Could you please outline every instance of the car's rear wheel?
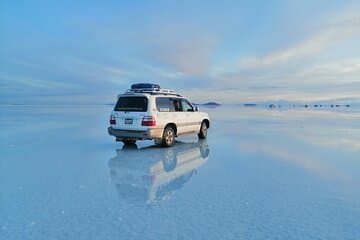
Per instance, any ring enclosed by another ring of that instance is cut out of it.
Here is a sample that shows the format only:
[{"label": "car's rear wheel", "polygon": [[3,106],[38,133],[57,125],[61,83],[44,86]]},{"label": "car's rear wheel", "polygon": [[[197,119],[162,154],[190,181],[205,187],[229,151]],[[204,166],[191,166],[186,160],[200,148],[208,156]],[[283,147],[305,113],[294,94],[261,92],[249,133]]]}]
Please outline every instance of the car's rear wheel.
[{"label": "car's rear wheel", "polygon": [[177,164],[177,159],[175,154],[173,150],[171,148],[167,150],[167,151],[164,155],[163,160],[162,158],[163,168],[166,172],[169,172],[175,169]]},{"label": "car's rear wheel", "polygon": [[200,130],[198,134],[198,137],[201,139],[205,139],[207,135],[208,129],[207,125],[205,121],[203,121],[201,125]]},{"label": "car's rear wheel", "polygon": [[126,145],[134,145],[136,142],[136,140],[130,139],[125,139],[121,141]]},{"label": "car's rear wheel", "polygon": [[167,126],[169,127],[166,127],[163,133],[162,142],[162,146],[167,147],[169,147],[173,145],[175,141],[175,131],[171,126]]}]

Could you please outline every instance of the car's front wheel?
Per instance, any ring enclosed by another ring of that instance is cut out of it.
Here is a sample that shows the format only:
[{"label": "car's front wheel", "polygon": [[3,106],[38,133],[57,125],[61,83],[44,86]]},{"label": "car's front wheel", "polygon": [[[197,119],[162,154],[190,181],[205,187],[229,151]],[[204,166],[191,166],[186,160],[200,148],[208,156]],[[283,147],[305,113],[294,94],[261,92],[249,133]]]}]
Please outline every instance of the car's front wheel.
[{"label": "car's front wheel", "polygon": [[203,121],[201,125],[200,130],[198,134],[198,137],[201,139],[205,139],[207,135],[208,129],[207,125],[205,121]]},{"label": "car's front wheel", "polygon": [[174,129],[170,126],[166,127],[163,133],[162,142],[162,146],[167,147],[169,147],[173,145],[175,141],[175,133]]}]

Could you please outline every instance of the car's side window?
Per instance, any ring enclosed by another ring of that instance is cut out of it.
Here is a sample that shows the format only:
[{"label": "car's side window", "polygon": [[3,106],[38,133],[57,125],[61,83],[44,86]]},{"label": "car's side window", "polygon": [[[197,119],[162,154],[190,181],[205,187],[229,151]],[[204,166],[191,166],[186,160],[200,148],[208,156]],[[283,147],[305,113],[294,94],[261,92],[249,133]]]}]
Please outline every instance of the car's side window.
[{"label": "car's side window", "polygon": [[193,107],[192,106],[187,100],[183,99],[175,98],[163,97],[160,97],[156,98],[156,106],[158,111],[161,112],[177,112],[186,111],[186,112],[190,111],[194,111]]},{"label": "car's side window", "polygon": [[185,99],[181,99],[181,101],[182,111],[189,112],[193,112],[194,110],[193,106],[186,100]]},{"label": "car's side window", "polygon": [[161,112],[173,112],[175,111],[175,107],[172,99],[167,97],[160,97],[156,98],[156,106],[158,111]]},{"label": "car's side window", "polygon": [[174,107],[175,111],[178,112],[182,111],[180,100],[181,99],[175,98],[172,99],[172,100]]}]

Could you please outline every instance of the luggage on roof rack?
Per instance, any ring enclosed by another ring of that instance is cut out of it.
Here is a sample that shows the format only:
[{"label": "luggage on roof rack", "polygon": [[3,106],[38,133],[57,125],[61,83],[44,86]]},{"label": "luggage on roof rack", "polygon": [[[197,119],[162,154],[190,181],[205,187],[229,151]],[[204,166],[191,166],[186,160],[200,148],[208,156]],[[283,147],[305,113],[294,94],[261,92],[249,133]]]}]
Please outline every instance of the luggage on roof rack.
[{"label": "luggage on roof rack", "polygon": [[160,90],[160,85],[156,84],[148,83],[136,83],[138,84],[133,84],[131,85],[131,89],[156,89]]},{"label": "luggage on roof rack", "polygon": [[131,85],[131,89],[128,89],[125,93],[125,94],[138,93],[148,93],[153,95],[156,94],[173,95],[182,97],[181,96],[181,95],[177,93],[173,90],[166,89],[162,89],[161,90],[160,85],[156,84],[146,83],[139,83],[137,84],[133,84]]}]

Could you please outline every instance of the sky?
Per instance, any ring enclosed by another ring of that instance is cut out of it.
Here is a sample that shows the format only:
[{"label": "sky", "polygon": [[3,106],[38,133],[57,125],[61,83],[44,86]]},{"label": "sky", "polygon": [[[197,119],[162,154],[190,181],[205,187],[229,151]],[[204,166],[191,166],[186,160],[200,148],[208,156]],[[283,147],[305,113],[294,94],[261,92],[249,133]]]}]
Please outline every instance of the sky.
[{"label": "sky", "polygon": [[223,103],[256,102],[281,100],[296,101],[318,101],[346,99],[360,99],[360,4],[355,1],[338,0],[334,1],[254,1],[90,1],[2,1],[0,3],[0,102],[8,103],[51,102],[55,101],[76,103],[95,102],[101,103],[114,101],[116,95],[127,89],[132,83],[145,82],[159,83],[163,88],[174,89],[195,101],[217,101]]}]

